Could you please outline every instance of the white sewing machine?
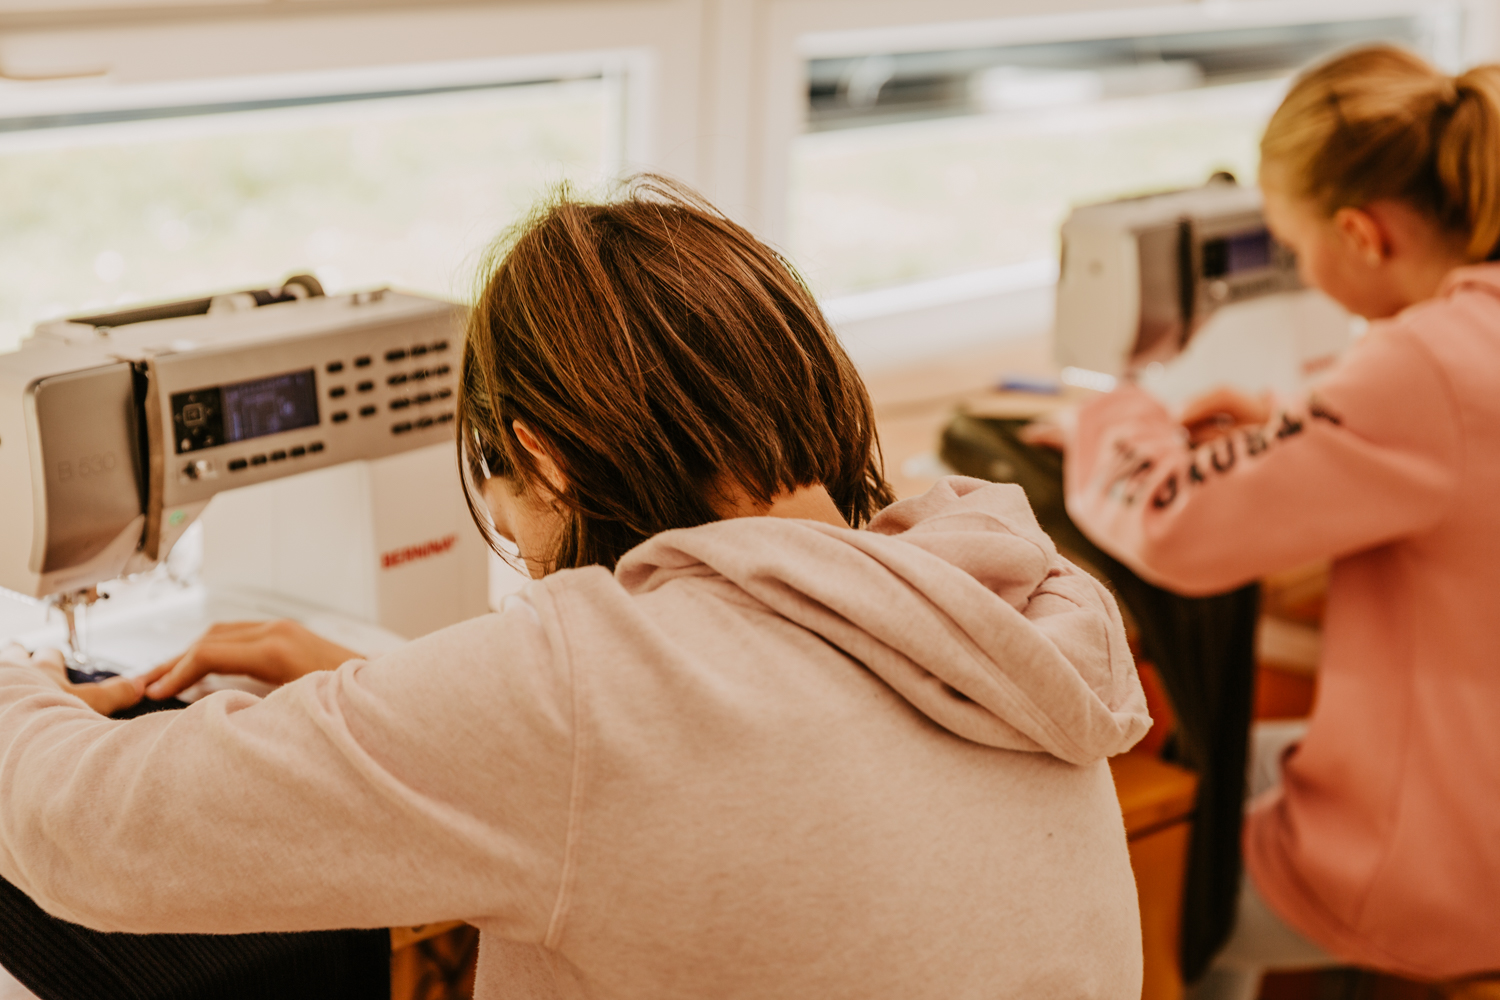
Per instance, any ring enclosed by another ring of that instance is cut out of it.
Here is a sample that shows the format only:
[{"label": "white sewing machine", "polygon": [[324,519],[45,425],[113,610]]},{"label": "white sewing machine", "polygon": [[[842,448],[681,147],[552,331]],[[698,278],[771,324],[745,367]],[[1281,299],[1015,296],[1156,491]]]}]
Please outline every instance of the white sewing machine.
[{"label": "white sewing machine", "polygon": [[[292,279],[282,288],[44,324],[0,365],[0,588],[58,610],[63,620],[10,637],[31,645],[67,643],[76,668],[138,673],[182,649],[215,620],[290,616],[367,655],[488,610],[488,556],[463,500],[452,435],[462,311],[440,300],[386,291],[327,298],[313,279]],[[86,647],[80,619],[102,590],[112,600],[89,611]]]},{"label": "white sewing machine", "polygon": [[1351,316],[1329,298],[1300,284],[1293,255],[1273,239],[1263,221],[1258,190],[1217,178],[1202,187],[1079,207],[1072,212],[1062,228],[1063,257],[1057,292],[1054,352],[1069,382],[1104,389],[1127,372],[1169,404],[1179,404],[1222,383],[1254,392],[1269,388],[1284,394],[1298,393],[1319,372],[1331,367],[1351,342]]}]

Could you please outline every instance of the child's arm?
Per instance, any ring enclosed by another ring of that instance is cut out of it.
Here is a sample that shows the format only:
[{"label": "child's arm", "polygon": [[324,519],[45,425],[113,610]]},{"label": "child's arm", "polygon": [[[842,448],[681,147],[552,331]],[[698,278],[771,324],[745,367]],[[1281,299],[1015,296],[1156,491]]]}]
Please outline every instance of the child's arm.
[{"label": "child's arm", "polygon": [[1396,325],[1369,333],[1343,366],[1305,400],[1276,410],[1264,425],[1239,428],[1213,441],[1190,447],[1184,429],[1155,399],[1139,389],[1126,387],[1082,409],[1065,468],[1068,513],[1091,539],[1151,581],[1180,592],[1202,594],[1227,590],[1270,572],[1321,558],[1342,556],[1420,532],[1441,520],[1455,489],[1462,455],[1458,413],[1442,373],[1414,334]]},{"label": "child's arm", "polygon": [[259,699],[239,691],[220,691],[185,708],[124,723],[101,718],[31,667],[0,655],[0,874],[54,916],[104,931],[226,933],[415,925],[457,918],[494,920],[513,941],[540,942],[548,930],[562,876],[573,767],[571,680],[528,604],[516,600],[500,615],[486,615],[414,641],[374,661],[351,661],[335,671],[316,671]]}]

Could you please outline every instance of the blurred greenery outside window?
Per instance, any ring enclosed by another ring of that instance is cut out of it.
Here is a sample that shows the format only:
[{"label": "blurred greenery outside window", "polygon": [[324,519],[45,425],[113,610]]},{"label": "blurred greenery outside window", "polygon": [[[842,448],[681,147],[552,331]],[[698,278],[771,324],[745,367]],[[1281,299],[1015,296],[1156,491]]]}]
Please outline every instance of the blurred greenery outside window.
[{"label": "blurred greenery outside window", "polygon": [[1259,136],[1297,69],[1341,48],[1379,40],[1402,44],[1442,62],[1459,27],[1458,14],[1434,4],[1435,14],[1412,17],[947,51],[871,55],[810,60],[807,129],[795,146],[791,171],[789,250],[817,294],[827,298],[985,270],[1012,269],[1034,283],[1054,276],[1059,226],[1073,205],[1203,183],[1215,170],[1230,170],[1244,183],[1256,182]]},{"label": "blurred greenery outside window", "polygon": [[26,118],[0,121],[0,350],[12,350],[39,320],[135,303],[277,284],[294,272],[314,273],[329,292],[387,285],[467,301],[486,246],[561,181],[592,188],[609,175],[614,103],[607,80],[596,78],[394,96],[350,97],[256,110],[139,113],[132,120],[36,127]]}]

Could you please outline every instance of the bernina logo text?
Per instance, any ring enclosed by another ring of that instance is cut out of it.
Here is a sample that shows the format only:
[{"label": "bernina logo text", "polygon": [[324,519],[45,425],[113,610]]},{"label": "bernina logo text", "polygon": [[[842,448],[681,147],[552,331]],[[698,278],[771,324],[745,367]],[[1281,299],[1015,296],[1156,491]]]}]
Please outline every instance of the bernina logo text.
[{"label": "bernina logo text", "polygon": [[457,535],[451,534],[442,538],[386,552],[381,557],[382,569],[391,569],[406,563],[441,555],[451,550],[457,542]]}]

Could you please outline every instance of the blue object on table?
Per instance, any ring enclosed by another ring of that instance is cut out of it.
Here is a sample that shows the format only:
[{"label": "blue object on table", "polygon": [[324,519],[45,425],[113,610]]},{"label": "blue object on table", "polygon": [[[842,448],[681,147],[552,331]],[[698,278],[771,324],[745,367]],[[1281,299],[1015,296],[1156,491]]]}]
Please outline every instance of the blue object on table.
[{"label": "blue object on table", "polygon": [[1023,392],[1047,395],[1056,395],[1060,393],[1062,388],[1061,383],[1057,380],[1044,377],[1013,373],[1007,373],[1002,375],[997,384],[997,388],[1003,391]]}]

